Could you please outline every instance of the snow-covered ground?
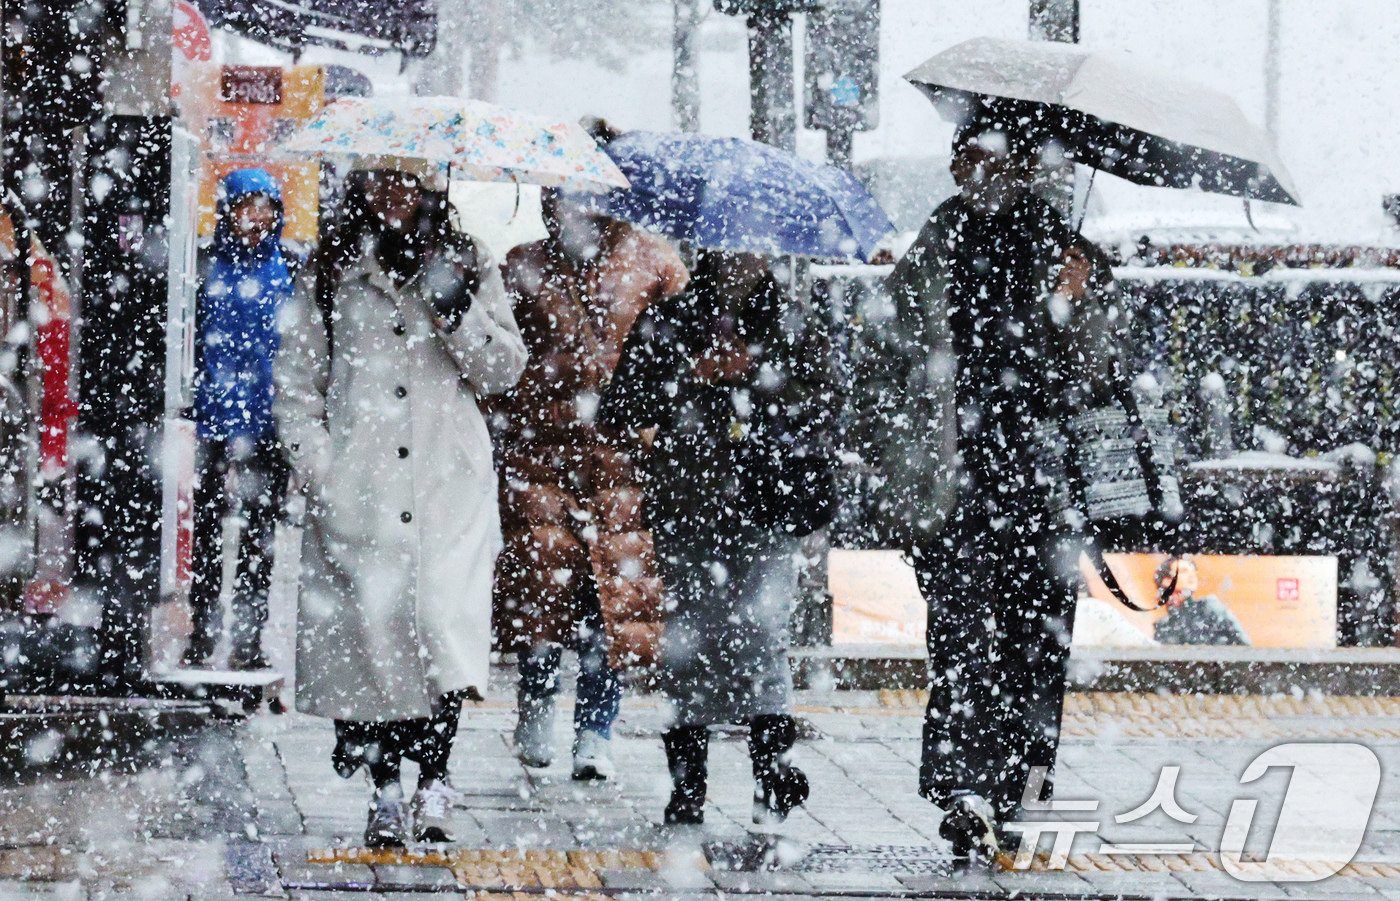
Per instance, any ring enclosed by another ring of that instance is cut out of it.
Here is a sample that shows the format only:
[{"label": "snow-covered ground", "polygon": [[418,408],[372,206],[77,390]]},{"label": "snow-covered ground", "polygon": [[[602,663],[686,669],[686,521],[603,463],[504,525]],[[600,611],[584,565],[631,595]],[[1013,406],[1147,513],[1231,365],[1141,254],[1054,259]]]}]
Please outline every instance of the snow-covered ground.
[{"label": "snow-covered ground", "polygon": [[[1395,89],[1400,70],[1400,19],[1391,0],[1333,0],[1327,3],[1278,0],[1280,20],[1278,114],[1279,151],[1304,196],[1302,211],[1256,204],[1255,223],[1291,240],[1390,244],[1400,239],[1382,212],[1381,196],[1400,191],[1400,126]],[[1227,91],[1258,124],[1265,120],[1268,0],[1081,0],[1082,40],[1086,46],[1130,54],[1135,60]],[[1027,0],[882,0],[880,127],[855,139],[855,159],[928,157],[930,168],[941,166],[953,130],[901,76],[928,56],[977,34],[1020,39],[1027,34]],[[637,16],[654,27],[659,37],[618,71],[583,59],[556,59],[528,47],[502,60],[498,100],[504,104],[564,118],[599,114],[626,128],[671,129],[669,3],[639,0]],[[1164,223],[1248,230],[1242,203],[1234,198],[1136,186],[1100,175],[1090,207],[1090,223],[1103,218],[1106,231],[1139,231]],[[744,135],[748,129],[747,52],[743,22],[714,12],[706,1],[699,60],[702,129],[715,134]],[[397,59],[358,57],[313,48],[302,59],[307,62],[334,61],[356,65],[372,77],[381,93],[406,92],[412,73],[399,73]],[[231,55],[250,61],[273,61],[279,55],[238,40],[226,42]],[[822,134],[803,131],[799,137],[799,153],[816,159],[825,152]]]}]

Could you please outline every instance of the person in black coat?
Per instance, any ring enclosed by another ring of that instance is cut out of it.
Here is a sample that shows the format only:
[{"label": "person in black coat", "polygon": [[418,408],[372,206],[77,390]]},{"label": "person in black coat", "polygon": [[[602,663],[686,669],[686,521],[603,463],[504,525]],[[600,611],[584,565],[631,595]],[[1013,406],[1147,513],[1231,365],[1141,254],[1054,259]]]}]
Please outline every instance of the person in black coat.
[{"label": "person in black coat", "polygon": [[1112,400],[1118,375],[1114,341],[1122,321],[1112,303],[1111,273],[1103,256],[1030,189],[1043,143],[1020,122],[988,115],[971,120],[958,132],[951,169],[962,193],[940,205],[885,285],[891,308],[883,319],[867,316],[854,360],[856,413],[848,442],[868,465],[886,543],[908,552],[929,607],[930,698],[926,715],[919,791],[945,811],[940,833],[961,856],[996,854],[1000,825],[1014,818],[1029,784],[1042,800],[1050,791],[1066,678],[1080,537],[1052,502],[1041,431],[1062,417]]},{"label": "person in black coat", "polygon": [[675,721],[663,737],[674,789],[664,817],[668,824],[701,823],[706,790],[708,726],[724,723],[748,724],[755,782],[754,822],[781,821],[808,796],[807,779],[787,757],[796,737],[787,632],[797,591],[798,540],[831,518],[832,491],[828,434],[834,401],[825,348],[759,256],[705,252],[685,293],[656,302],[634,326],[598,415],[614,429],[655,430],[644,510],[669,602],[661,644],[662,683],[675,708]]}]

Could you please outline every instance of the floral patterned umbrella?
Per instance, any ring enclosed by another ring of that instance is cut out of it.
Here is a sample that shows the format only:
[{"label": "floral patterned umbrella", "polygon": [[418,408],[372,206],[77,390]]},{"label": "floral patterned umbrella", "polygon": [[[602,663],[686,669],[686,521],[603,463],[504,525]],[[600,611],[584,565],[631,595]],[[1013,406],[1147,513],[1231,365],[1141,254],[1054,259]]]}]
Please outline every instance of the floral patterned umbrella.
[{"label": "floral patterned umbrella", "polygon": [[628,186],[628,180],[579,125],[557,122],[479,101],[442,97],[398,97],[394,98],[341,98],[332,102],[282,144],[282,149],[291,153],[356,157],[395,157],[449,165],[453,179],[493,182],[506,181],[598,191]]}]

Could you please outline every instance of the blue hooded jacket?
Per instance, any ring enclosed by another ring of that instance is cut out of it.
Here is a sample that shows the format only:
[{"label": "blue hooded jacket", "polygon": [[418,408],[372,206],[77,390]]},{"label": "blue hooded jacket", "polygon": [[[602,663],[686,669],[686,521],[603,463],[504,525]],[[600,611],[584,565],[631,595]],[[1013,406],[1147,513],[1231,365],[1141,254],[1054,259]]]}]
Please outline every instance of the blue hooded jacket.
[{"label": "blue hooded jacket", "polygon": [[[230,171],[221,182],[214,240],[207,272],[199,297],[196,338],[199,355],[195,401],[195,415],[200,436],[213,440],[259,439],[274,433],[272,364],[280,342],[276,320],[283,303],[290,295],[294,284],[280,244],[284,224],[281,188],[275,178],[264,169],[252,168]],[[277,202],[279,218],[270,235],[251,249],[235,237],[230,226],[230,207],[249,194],[266,194]]]}]

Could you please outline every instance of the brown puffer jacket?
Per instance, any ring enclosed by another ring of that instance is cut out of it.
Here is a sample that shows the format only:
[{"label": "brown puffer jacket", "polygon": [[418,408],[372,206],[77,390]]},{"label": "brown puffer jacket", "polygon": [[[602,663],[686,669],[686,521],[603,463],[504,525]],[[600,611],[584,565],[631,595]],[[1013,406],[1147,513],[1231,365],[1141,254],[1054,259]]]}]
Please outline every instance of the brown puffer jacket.
[{"label": "brown puffer jacket", "polygon": [[593,414],[634,321],[652,302],[682,291],[689,276],[677,252],[662,239],[617,222],[605,232],[602,255],[587,265],[574,262],[552,239],[520,247],[508,254],[503,273],[530,356],[529,367],[514,390],[494,400],[491,417],[498,453],[505,548],[498,561],[494,605],[497,645],[503,652],[521,652],[542,641],[570,643],[576,621],[595,587],[608,639],[611,666],[649,666],[655,660],[664,600],[653,557],[651,537],[641,524],[641,478],[627,447],[592,424]]}]

